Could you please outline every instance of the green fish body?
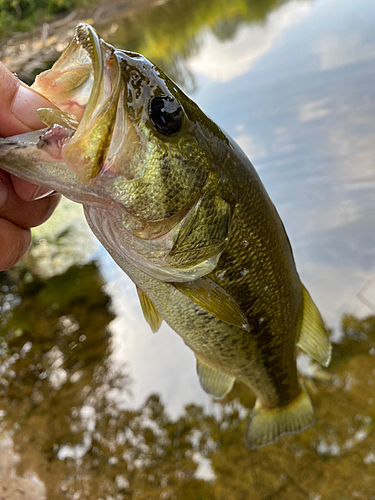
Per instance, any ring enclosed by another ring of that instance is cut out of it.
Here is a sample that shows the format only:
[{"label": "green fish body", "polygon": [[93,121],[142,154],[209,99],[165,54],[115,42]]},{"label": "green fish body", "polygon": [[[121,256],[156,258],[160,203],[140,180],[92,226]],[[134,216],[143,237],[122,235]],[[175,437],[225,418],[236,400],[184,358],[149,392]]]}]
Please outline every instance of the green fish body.
[{"label": "green fish body", "polygon": [[273,441],[283,433],[298,432],[313,422],[314,414],[310,400],[298,381],[296,365],[296,345],[326,367],[329,363],[331,349],[320,314],[299,279],[289,241],[282,223],[255,170],[240,148],[215,124],[165,75],[147,59],[135,53],[118,50],[105,43],[89,25],[81,24],[77,28],[74,40],[51,69],[37,77],[34,87],[61,109],[39,109],[39,116],[48,127],[44,130],[0,140],[0,161],[4,169],[28,180],[53,189],[82,204],[90,227],[118,264],[136,285],[143,312],[154,332],[164,319],[194,352],[197,359],[197,371],[202,387],[216,398],[222,398],[230,391],[236,379],[250,387],[257,397],[245,439],[249,447],[255,448]]}]

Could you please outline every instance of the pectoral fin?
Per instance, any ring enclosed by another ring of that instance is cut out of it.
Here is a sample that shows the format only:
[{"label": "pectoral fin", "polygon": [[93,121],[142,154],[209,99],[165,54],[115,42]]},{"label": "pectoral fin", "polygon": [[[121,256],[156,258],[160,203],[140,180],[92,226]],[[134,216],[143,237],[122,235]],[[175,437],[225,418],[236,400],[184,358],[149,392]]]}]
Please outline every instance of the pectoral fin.
[{"label": "pectoral fin", "polygon": [[302,324],[298,340],[296,345],[303,351],[315,360],[325,367],[329,365],[331,357],[331,347],[322,318],[318,310],[305,287],[303,286],[303,297],[304,303]]},{"label": "pectoral fin", "polygon": [[175,240],[166,259],[166,263],[172,267],[200,267],[203,262],[210,262],[210,265],[206,272],[201,275],[211,272],[216,266],[218,261],[228,242],[230,227],[230,223],[232,212],[230,204],[219,196],[215,196],[211,191],[207,191],[196,203],[175,229]]},{"label": "pectoral fin", "polygon": [[156,309],[153,303],[149,298],[140,288],[136,287],[140,302],[143,314],[146,320],[149,324],[153,333],[156,333],[160,327],[161,323],[162,323],[162,319],[160,315]]},{"label": "pectoral fin", "polygon": [[218,399],[222,398],[228,393],[229,393],[233,386],[235,378],[213,369],[197,358],[197,371],[202,388],[208,393],[214,397]]},{"label": "pectoral fin", "polygon": [[207,276],[204,276],[195,281],[183,283],[174,283],[174,286],[182,293],[200,307],[224,322],[244,329],[249,331],[249,326],[245,315],[241,310],[239,306],[231,296],[219,285]]}]

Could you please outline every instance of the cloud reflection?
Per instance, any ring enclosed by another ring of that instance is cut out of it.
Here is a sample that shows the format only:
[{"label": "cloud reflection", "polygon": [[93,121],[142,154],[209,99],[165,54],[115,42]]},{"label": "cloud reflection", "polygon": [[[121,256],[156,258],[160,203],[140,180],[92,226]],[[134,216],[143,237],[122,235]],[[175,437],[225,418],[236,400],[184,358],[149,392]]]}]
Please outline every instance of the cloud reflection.
[{"label": "cloud reflection", "polygon": [[238,30],[234,39],[229,42],[219,40],[208,30],[202,35],[204,40],[203,46],[198,55],[193,57],[188,61],[188,65],[193,72],[205,76],[209,81],[228,82],[241,75],[246,74],[258,60],[271,50],[275,43],[288,28],[298,23],[308,15],[311,9],[310,2],[293,1],[288,3],[269,15],[265,24],[261,26],[253,25],[245,25]]},{"label": "cloud reflection", "polygon": [[326,117],[330,113],[330,109],[328,105],[330,101],[327,99],[319,99],[321,100],[309,102],[302,105],[299,110],[299,117],[301,122],[305,122],[319,120]]},{"label": "cloud reflection", "polygon": [[320,66],[321,71],[325,71],[354,64],[363,61],[375,58],[375,44],[367,44],[362,41],[362,36],[358,33],[353,33],[343,36],[329,35],[320,40],[314,45],[313,52],[319,54]]},{"label": "cloud reflection", "polygon": [[235,140],[249,158],[253,161],[259,160],[267,156],[267,152],[263,143],[256,137],[246,134],[242,134],[234,137]]}]

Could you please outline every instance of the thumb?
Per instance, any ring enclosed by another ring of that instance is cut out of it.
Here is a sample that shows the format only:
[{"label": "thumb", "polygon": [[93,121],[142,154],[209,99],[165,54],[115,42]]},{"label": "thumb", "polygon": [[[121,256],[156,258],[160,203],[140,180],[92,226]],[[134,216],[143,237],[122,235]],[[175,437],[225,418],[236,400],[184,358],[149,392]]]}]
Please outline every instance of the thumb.
[{"label": "thumb", "polygon": [[0,136],[5,137],[26,132],[45,127],[45,126],[39,119],[36,110],[42,107],[50,107],[55,108],[55,106],[43,96],[31,89],[23,83],[0,62],[0,94],[1,98],[0,115]]}]

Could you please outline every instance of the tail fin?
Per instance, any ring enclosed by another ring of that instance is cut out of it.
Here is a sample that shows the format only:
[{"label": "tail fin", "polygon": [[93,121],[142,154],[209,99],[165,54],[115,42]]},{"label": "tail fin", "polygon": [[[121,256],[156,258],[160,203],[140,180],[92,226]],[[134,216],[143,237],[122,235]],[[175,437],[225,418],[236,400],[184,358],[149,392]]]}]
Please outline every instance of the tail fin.
[{"label": "tail fin", "polygon": [[315,421],[314,410],[310,400],[303,388],[299,396],[287,406],[269,409],[263,408],[257,401],[250,418],[246,434],[246,445],[250,448],[257,448],[271,443],[284,433],[296,433],[311,425]]}]

